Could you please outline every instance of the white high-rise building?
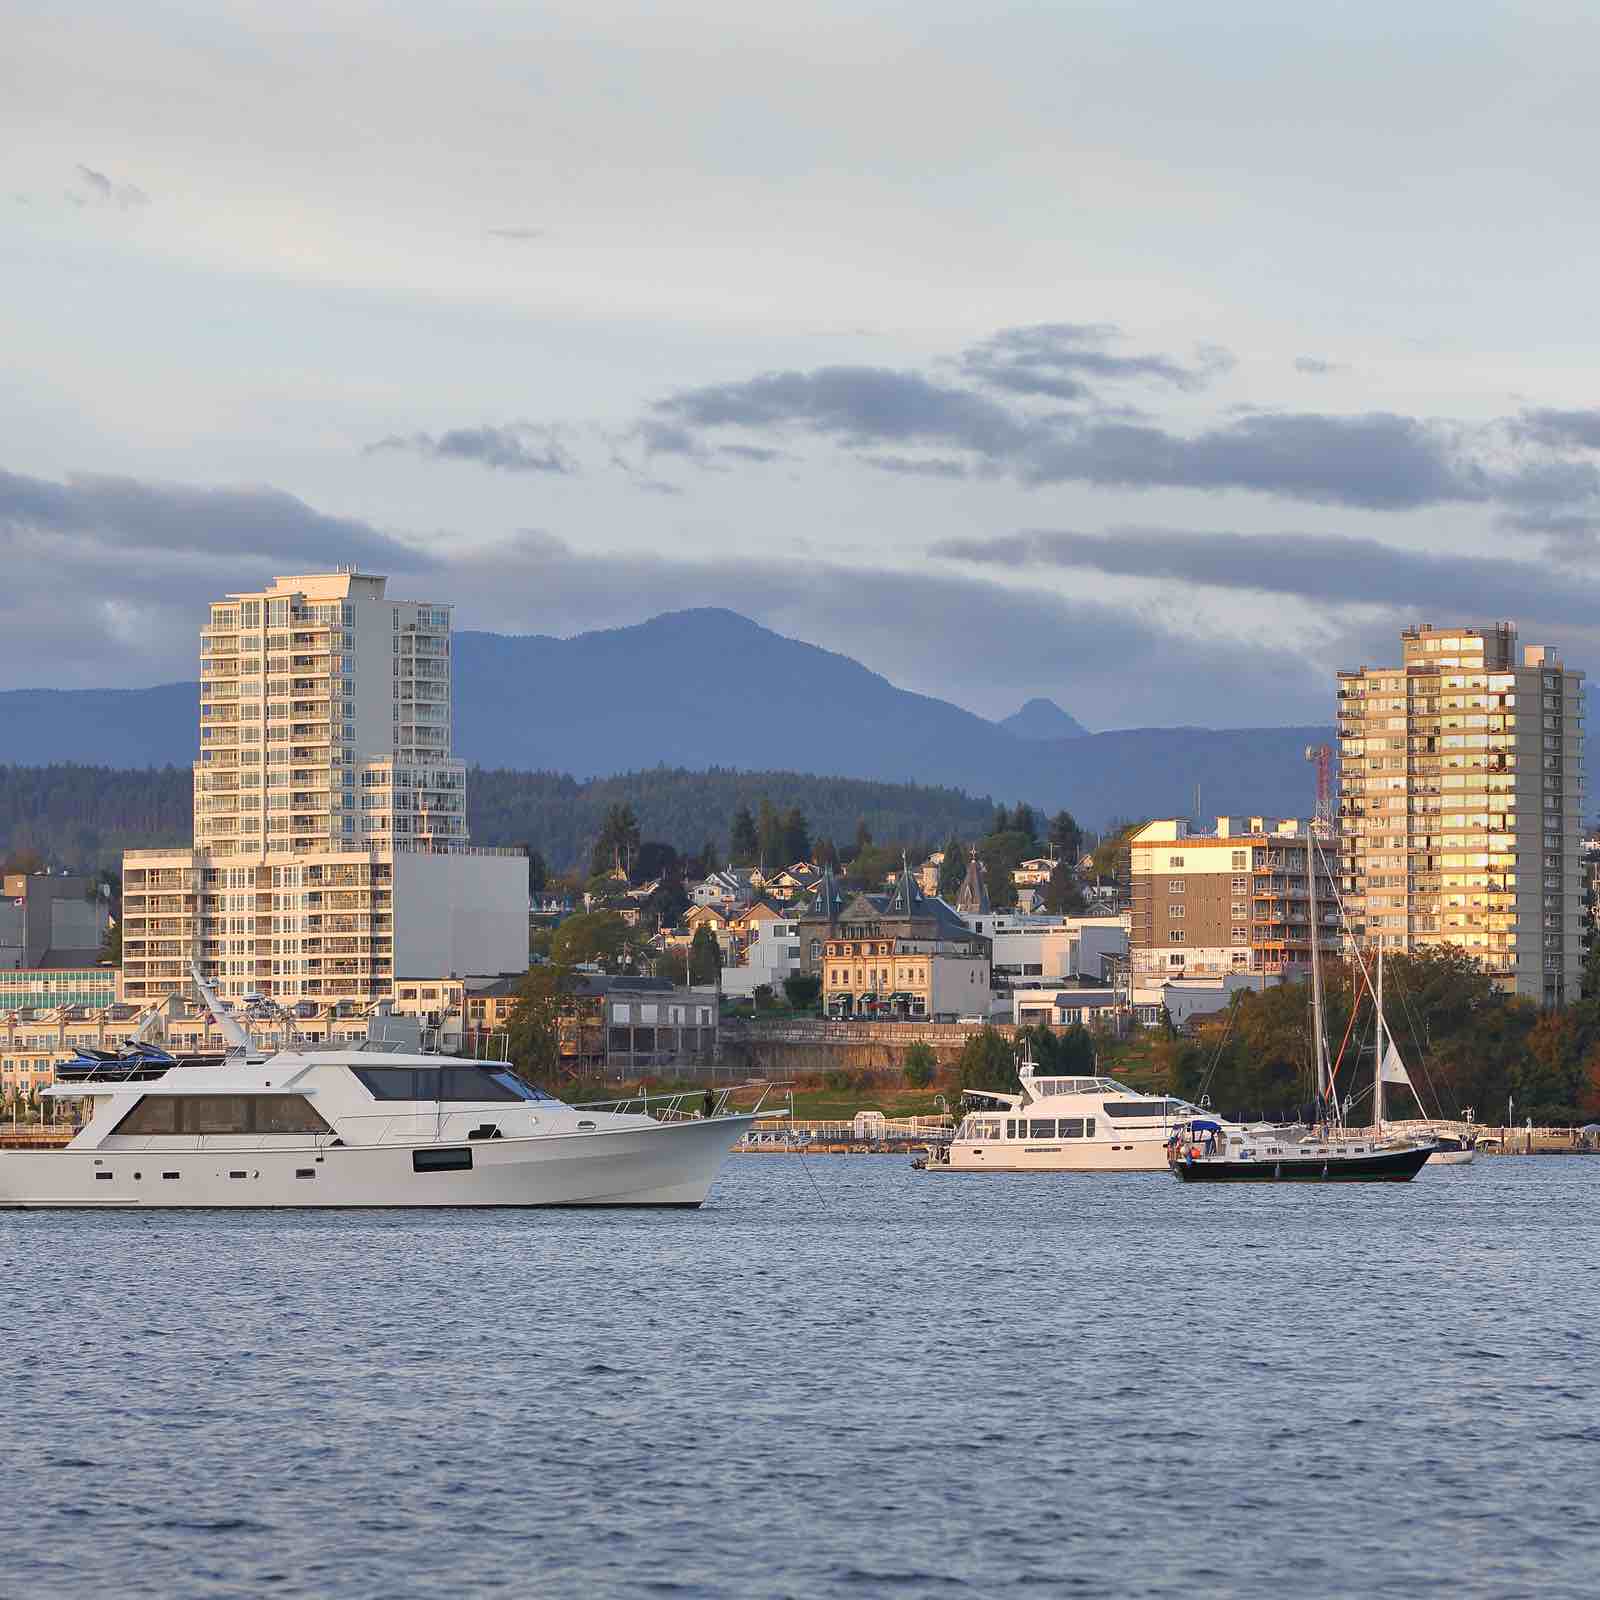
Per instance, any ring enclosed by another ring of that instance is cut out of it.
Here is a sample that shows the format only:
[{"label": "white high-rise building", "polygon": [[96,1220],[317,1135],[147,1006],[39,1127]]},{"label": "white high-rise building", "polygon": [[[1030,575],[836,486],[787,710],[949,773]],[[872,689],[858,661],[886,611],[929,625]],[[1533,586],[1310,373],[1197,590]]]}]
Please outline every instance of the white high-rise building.
[{"label": "white high-rise building", "polygon": [[385,577],[348,571],[277,578],[269,589],[231,594],[213,604],[201,635],[200,749],[194,767],[194,846],[190,851],[131,851],[124,858],[124,993],[134,1002],[158,998],[183,985],[192,959],[232,995],[260,992],[285,1001],[347,999],[364,1004],[390,995],[395,975],[417,972],[500,972],[521,969],[527,960],[526,867],[520,851],[473,849],[465,825],[465,765],[451,756],[450,610],[442,604],[388,599]]},{"label": "white high-rise building", "polygon": [[1566,667],[1554,646],[1521,645],[1511,623],[1490,626],[1414,627],[1402,632],[1402,664],[1339,673],[1341,888],[1354,936],[1368,946],[1402,950],[1444,943],[1462,948],[1507,990],[1552,1005],[1571,1002],[1579,993],[1582,966],[1583,886],[1580,844],[1583,809],[1583,673]]}]

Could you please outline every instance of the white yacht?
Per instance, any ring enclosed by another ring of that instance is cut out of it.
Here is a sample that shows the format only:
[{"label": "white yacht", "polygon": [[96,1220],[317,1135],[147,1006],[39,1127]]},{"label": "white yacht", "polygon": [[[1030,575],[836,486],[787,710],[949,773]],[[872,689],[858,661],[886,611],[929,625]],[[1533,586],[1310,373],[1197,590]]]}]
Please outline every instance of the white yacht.
[{"label": "white yacht", "polygon": [[929,1154],[925,1171],[1166,1171],[1166,1145],[1174,1127],[1202,1113],[1183,1100],[1141,1093],[1110,1077],[1071,1077],[1041,1073],[1030,1060],[1019,1066],[1020,1092],[968,1091],[969,1098],[988,1103],[967,1111],[949,1144]]},{"label": "white yacht", "polygon": [[222,1066],[176,1066],[147,1079],[89,1077],[44,1091],[53,1098],[86,1100],[89,1114],[68,1145],[52,1149],[0,1149],[0,1206],[128,1208],[229,1207],[700,1206],[728,1153],[757,1115],[727,1110],[728,1095],[638,1098],[614,1110],[568,1105],[523,1082],[506,1064],[366,1048],[289,1048],[268,1057],[252,1056],[244,1030],[202,985],[231,1045]]}]

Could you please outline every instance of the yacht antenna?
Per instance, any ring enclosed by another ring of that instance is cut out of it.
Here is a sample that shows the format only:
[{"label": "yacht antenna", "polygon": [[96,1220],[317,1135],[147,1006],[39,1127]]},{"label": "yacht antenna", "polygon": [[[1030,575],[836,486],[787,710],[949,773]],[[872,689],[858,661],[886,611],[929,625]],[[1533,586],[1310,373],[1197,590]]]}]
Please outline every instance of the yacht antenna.
[{"label": "yacht antenna", "polygon": [[204,1004],[214,1020],[226,1044],[225,1059],[230,1062],[246,1060],[251,1052],[252,1044],[249,1035],[222,1002],[213,984],[202,975],[197,964],[190,962],[190,974]]}]

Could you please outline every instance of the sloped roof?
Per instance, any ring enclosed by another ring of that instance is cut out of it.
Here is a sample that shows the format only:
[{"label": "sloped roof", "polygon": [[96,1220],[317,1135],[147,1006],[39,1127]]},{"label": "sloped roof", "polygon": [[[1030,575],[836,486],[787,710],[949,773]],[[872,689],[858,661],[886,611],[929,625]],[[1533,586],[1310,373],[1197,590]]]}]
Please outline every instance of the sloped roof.
[{"label": "sloped roof", "polygon": [[956,910],[965,915],[985,915],[990,913],[991,905],[984,872],[974,846],[970,855],[966,875],[956,897]]}]

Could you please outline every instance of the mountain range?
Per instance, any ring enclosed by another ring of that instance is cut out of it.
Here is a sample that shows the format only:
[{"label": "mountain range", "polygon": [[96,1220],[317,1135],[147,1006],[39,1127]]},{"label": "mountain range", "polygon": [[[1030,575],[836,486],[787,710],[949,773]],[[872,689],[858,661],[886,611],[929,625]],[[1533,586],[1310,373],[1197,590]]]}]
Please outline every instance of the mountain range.
[{"label": "mountain range", "polygon": [[[1314,790],[1303,747],[1332,737],[1328,727],[1217,729],[1186,727],[1092,733],[1052,701],[1039,697],[998,723],[945,700],[904,690],[849,657],[779,635],[729,610],[697,609],[664,614],[638,625],[562,638],[459,631],[454,639],[455,753],[486,767],[569,773],[583,780],[649,768],[783,770],[950,787],[1054,810],[1065,806],[1090,827],[1134,816],[1238,813],[1305,814]],[[198,685],[183,682],[142,689],[0,691],[0,759],[21,765],[90,760],[117,768],[187,764],[195,752]]]}]

